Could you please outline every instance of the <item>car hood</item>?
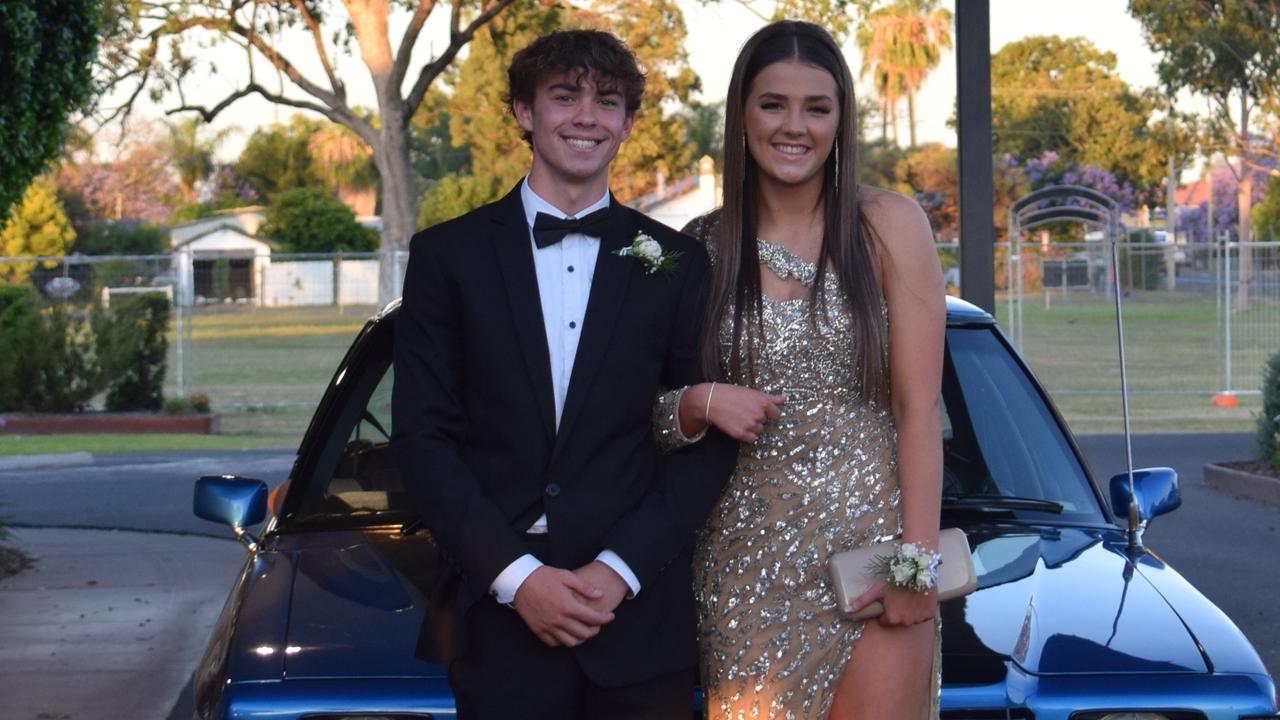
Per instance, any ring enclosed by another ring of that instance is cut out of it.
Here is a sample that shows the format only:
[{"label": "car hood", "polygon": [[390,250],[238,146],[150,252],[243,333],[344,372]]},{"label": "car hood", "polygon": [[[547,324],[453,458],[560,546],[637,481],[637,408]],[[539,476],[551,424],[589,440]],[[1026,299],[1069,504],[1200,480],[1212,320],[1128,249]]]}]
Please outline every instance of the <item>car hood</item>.
[{"label": "car hood", "polygon": [[[446,677],[446,668],[419,656],[419,642],[427,617],[435,579],[448,574],[439,572],[439,555],[427,537],[402,538],[393,533],[332,532],[280,538],[272,551],[280,569],[291,573],[291,589],[255,587],[271,597],[275,621],[256,638],[240,634],[236,644],[245,656],[259,655],[255,677],[240,676],[235,679],[274,679]],[[262,666],[261,659],[273,660],[270,669]],[[266,604],[265,596],[257,604]]]},{"label": "car hood", "polygon": [[980,588],[968,596],[942,605],[944,670],[950,684],[985,684],[1003,680],[1010,660],[1028,674],[1043,675],[1205,672],[1210,669],[1195,637],[1165,598],[1125,554],[1122,535],[1108,530],[990,527],[968,530]]}]

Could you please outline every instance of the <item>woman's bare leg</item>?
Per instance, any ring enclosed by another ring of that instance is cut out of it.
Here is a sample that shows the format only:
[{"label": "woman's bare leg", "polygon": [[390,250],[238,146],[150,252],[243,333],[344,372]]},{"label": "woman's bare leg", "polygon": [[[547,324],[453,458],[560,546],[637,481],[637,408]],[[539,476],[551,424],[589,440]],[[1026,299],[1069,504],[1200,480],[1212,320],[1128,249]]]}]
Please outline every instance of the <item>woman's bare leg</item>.
[{"label": "woman's bare leg", "polygon": [[922,717],[929,704],[933,671],[935,622],[926,622],[904,627],[884,627],[876,620],[870,620],[855,645],[852,657],[840,677],[828,720],[914,720]]}]

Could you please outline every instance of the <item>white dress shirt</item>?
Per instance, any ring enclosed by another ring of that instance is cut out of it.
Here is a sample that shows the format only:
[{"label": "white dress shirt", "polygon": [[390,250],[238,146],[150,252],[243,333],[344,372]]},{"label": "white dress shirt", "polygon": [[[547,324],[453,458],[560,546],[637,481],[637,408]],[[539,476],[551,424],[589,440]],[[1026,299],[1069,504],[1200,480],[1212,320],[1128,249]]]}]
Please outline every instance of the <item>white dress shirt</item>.
[{"label": "white dress shirt", "polygon": [[[579,233],[568,234],[559,242],[540,249],[534,242],[532,229],[537,213],[541,212],[561,219],[568,218],[566,214],[539,196],[532,190],[526,177],[521,186],[521,195],[529,231],[549,354],[555,409],[555,423],[558,430],[586,311],[596,262],[600,248],[600,238]],[[499,603],[511,603],[519,587],[529,575],[544,564],[530,553],[515,560],[496,577],[490,588]],[[596,557],[616,572],[628,584],[632,597],[640,591],[639,581],[627,564],[613,551],[605,549]],[[610,197],[607,191],[600,199],[577,213],[577,218],[610,205]],[[547,533],[547,518],[544,513],[526,532],[537,534]]]}]

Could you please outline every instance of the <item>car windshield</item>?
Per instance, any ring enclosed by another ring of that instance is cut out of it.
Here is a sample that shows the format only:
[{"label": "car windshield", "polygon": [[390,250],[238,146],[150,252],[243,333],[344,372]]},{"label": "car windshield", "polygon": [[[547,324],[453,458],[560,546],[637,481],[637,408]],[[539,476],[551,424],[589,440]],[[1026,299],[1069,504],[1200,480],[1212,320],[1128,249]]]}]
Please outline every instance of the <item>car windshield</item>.
[{"label": "car windshield", "polygon": [[[1105,522],[1085,471],[1058,422],[1025,370],[991,327],[950,327],[942,391],[944,513],[954,516],[998,519],[1027,518],[1039,521]],[[411,521],[417,516],[400,476],[390,437],[390,401],[394,375],[392,363],[393,318],[386,318],[361,337],[350,357],[350,363],[329,391],[335,400],[325,418],[317,418],[316,449],[302,497],[290,519],[291,524],[367,525]]]},{"label": "car windshield", "polygon": [[942,400],[944,465],[943,506],[946,513],[992,513],[1045,518],[1055,517],[1072,522],[1106,522],[1089,479],[1065,432],[1026,371],[992,327],[960,327],[948,329]]},{"label": "car windshield", "polygon": [[328,414],[331,421],[316,428],[318,449],[312,462],[303,465],[312,468],[290,523],[306,525],[366,525],[409,521],[413,520],[412,504],[402,483],[390,437],[391,421],[391,394],[394,378],[392,359],[393,323],[384,321],[372,326],[358,341],[349,358],[349,365],[338,376],[329,391],[334,401]]}]

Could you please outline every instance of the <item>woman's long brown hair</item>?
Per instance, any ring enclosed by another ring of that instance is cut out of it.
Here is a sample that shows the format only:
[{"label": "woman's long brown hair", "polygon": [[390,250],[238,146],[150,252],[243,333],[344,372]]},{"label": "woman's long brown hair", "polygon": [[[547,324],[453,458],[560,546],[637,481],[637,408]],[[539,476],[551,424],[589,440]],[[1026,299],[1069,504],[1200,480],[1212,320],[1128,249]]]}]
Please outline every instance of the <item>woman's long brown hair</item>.
[{"label": "woman's long brown hair", "polygon": [[[762,295],[757,244],[759,193],[757,165],[746,146],[744,118],[747,95],[757,74],[775,62],[796,61],[826,70],[837,82],[840,119],[834,146],[824,165],[821,204],[824,226],[817,273],[809,298],[810,319],[827,312],[829,300],[821,291],[828,268],[837,275],[839,288],[852,317],[853,359],[859,368],[862,397],[881,403],[888,401],[887,327],[882,311],[883,298],[878,268],[877,240],[859,204],[857,179],[857,116],[851,73],[837,45],[824,29],[808,22],[782,21],[765,26],[747,41],[736,62],[726,98],[724,197],[720,220],[710,238],[717,258],[712,277],[700,353],[706,376],[749,385],[754,376],[754,361],[762,333]],[[725,358],[721,347],[718,329],[732,311],[732,343]]]}]

